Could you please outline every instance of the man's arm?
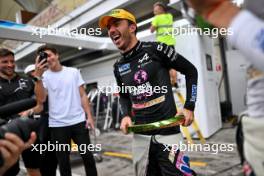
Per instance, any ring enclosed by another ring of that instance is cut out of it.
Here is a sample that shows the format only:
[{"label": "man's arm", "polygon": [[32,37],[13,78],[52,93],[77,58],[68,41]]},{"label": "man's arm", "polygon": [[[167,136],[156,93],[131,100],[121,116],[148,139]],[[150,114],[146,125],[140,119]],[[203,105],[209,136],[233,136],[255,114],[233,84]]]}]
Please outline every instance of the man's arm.
[{"label": "man's arm", "polygon": [[193,111],[195,107],[195,105],[197,94],[197,84],[198,74],[197,70],[194,66],[193,64],[192,64],[180,54],[177,54],[176,59],[176,60],[171,63],[173,68],[176,69],[184,75],[185,75],[186,85],[186,101],[184,107],[185,108],[190,110]]},{"label": "man's arm", "polygon": [[36,81],[35,85],[34,90],[36,97],[38,103],[42,104],[46,101],[47,93],[45,88],[44,88],[42,80],[38,80],[40,81]]},{"label": "man's arm", "polygon": [[186,85],[186,100],[184,105],[184,109],[180,112],[177,113],[179,114],[183,114],[185,117],[185,122],[182,124],[185,126],[189,126],[192,122],[194,118],[194,116],[193,111],[194,111],[197,94],[197,84],[198,74],[196,68],[187,60],[182,56],[178,54],[177,58],[173,63],[172,61],[172,66],[175,70],[176,69],[185,75]]},{"label": "man's arm", "polygon": [[34,114],[38,114],[42,112],[44,108],[43,109],[43,104],[39,102],[36,103],[38,104],[34,107],[28,110],[24,111],[18,114],[22,117],[26,117],[30,116]]},{"label": "man's arm", "polygon": [[120,96],[121,112],[121,117],[131,116],[131,112],[132,104],[129,96],[129,92],[123,92],[122,90],[126,90],[127,91],[127,89],[122,89],[122,88],[124,85],[122,83],[120,76],[118,72],[118,67],[117,69],[115,65],[114,71],[114,75],[116,80],[117,85],[120,89],[119,88],[120,92],[118,92]]},{"label": "man's arm", "polygon": [[161,62],[165,64],[165,66],[169,69],[173,68],[185,75],[186,85],[186,101],[184,107],[186,109],[193,111],[195,107],[195,103],[197,94],[197,84],[198,74],[197,70],[193,64],[191,63],[181,55],[175,51],[174,47],[172,47],[162,43],[158,43],[156,50],[161,58]]},{"label": "man's arm", "polygon": [[39,80],[35,82],[35,89],[34,89],[37,100],[37,102],[42,103],[44,103],[46,100],[47,95],[47,91],[44,87],[42,77],[43,73],[47,70],[48,65],[47,61],[45,64],[45,60],[42,60],[40,63],[39,60],[39,56],[38,56],[35,61],[35,77],[39,79]]},{"label": "man's arm", "polygon": [[43,111],[43,103],[41,102],[40,101],[37,97],[35,94],[37,90],[35,90],[35,84],[33,80],[31,79],[30,78],[30,82],[32,85],[33,88],[34,86],[34,90],[32,90],[32,95],[35,95],[34,97],[36,98],[37,104],[36,106],[32,108],[25,111],[19,113],[20,116],[23,117],[28,117],[34,114],[37,114]]},{"label": "man's arm", "polygon": [[[122,89],[118,89],[121,90],[119,93],[120,98],[121,112],[121,123],[120,127],[121,131],[125,134],[129,133],[128,132],[127,128],[132,125],[131,114],[131,110],[132,104],[130,100],[128,92],[123,92],[122,93]],[[116,66],[114,69],[114,74],[116,79],[117,85],[120,88],[122,88],[122,82],[120,78]]]},{"label": "man's arm", "polygon": [[156,27],[152,25],[151,24],[150,30],[152,34],[156,29]]},{"label": "man's arm", "polygon": [[165,64],[165,65],[168,69],[172,68],[175,69],[185,75],[186,85],[186,100],[184,106],[184,108],[182,112],[185,117],[185,120],[184,125],[186,126],[190,125],[193,119],[193,111],[194,111],[197,94],[197,86],[198,74],[197,70],[193,64],[191,63],[181,55],[175,51],[174,47],[172,47],[162,43],[158,43],[156,47],[157,54],[161,57],[161,62]]},{"label": "man's arm", "polygon": [[90,107],[90,103],[87,96],[84,88],[82,84],[79,88],[79,90],[81,98],[81,103],[84,110],[87,116],[87,126],[90,125],[93,130],[94,128],[94,122],[91,111]]},{"label": "man's arm", "polygon": [[158,26],[157,21],[158,20],[154,17],[151,23],[151,25],[150,29],[151,33],[155,32],[156,28],[157,30],[157,24]]},{"label": "man's arm", "polygon": [[47,95],[47,91],[44,87],[42,77],[43,74],[47,65],[42,63],[44,62],[43,61],[39,63],[38,62],[39,58],[37,56],[35,66],[35,75],[39,80],[38,79],[35,83],[31,83],[34,84],[34,91],[37,103],[37,104],[34,108],[24,111],[18,114],[22,117],[27,117],[33,114],[34,113],[40,113],[43,109],[43,104],[46,100]]}]

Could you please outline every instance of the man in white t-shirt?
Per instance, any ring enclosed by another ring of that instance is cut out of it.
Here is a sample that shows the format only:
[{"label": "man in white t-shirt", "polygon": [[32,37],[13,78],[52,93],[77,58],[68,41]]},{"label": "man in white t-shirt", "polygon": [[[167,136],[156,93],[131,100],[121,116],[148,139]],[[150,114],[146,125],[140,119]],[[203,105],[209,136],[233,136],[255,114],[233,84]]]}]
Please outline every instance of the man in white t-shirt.
[{"label": "man in white t-shirt", "polygon": [[[40,86],[42,91],[41,94],[44,101],[48,94],[49,114],[49,126],[51,129],[51,136],[52,142],[58,146],[65,143],[68,147],[59,147],[56,149],[56,153],[60,169],[60,174],[64,176],[71,176],[71,169],[69,157],[70,153],[69,147],[71,143],[71,138],[77,145],[85,166],[86,175],[93,176],[97,176],[97,173],[94,159],[91,152],[92,148],[90,143],[88,127],[94,128],[94,124],[85,90],[83,86],[84,82],[80,73],[80,71],[75,68],[67,67],[61,65],[59,59],[59,54],[55,48],[47,46],[42,46],[37,50],[37,54],[42,55],[44,59],[39,62],[40,58],[38,55],[36,61],[36,73],[35,71],[36,86]],[[86,151],[83,150],[85,144]]]}]

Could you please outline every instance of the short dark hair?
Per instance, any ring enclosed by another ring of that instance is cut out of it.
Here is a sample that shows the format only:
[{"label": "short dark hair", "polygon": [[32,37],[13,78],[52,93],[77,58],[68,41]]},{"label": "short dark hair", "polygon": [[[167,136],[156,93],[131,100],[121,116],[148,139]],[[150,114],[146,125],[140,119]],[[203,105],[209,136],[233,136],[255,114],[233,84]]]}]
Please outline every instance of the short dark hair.
[{"label": "short dark hair", "polygon": [[129,20],[127,20],[129,25],[135,24],[136,26],[135,35],[136,35],[138,30],[137,26],[138,25],[133,22]]},{"label": "short dark hair", "polygon": [[11,50],[4,48],[0,48],[0,57],[1,57],[10,56],[8,55],[14,56],[14,54]]},{"label": "short dark hair", "polygon": [[40,46],[37,50],[36,54],[39,55],[41,51],[42,52],[46,50],[49,50],[53,52],[54,54],[58,54],[58,52],[56,48],[52,46],[48,45],[42,45],[44,46]]},{"label": "short dark hair", "polygon": [[163,7],[162,8],[166,13],[167,9],[167,6],[162,2],[157,2],[153,5],[154,7],[157,6]]}]

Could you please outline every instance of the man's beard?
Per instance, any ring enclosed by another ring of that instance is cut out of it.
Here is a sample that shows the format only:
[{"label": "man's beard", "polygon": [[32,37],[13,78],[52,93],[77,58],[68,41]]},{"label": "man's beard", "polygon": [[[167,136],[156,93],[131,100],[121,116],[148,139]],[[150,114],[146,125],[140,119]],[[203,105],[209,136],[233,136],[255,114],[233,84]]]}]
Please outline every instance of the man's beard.
[{"label": "man's beard", "polygon": [[132,49],[130,48],[128,49],[130,41],[131,41],[131,36],[130,38],[129,34],[124,34],[122,35],[121,35],[123,42],[122,40],[123,44],[123,46],[122,44],[120,48],[117,49],[124,51],[127,52],[127,50]]},{"label": "man's beard", "polygon": [[15,74],[14,70],[11,72],[3,70],[0,71],[1,75],[2,75],[6,77],[13,77]]}]

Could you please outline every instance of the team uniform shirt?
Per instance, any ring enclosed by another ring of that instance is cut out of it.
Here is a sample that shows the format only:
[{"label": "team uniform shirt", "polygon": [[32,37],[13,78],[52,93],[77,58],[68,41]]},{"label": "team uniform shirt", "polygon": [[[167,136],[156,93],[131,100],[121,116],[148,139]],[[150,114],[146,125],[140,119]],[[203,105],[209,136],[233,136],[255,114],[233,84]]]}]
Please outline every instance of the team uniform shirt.
[{"label": "team uniform shirt", "polygon": [[48,93],[49,117],[49,127],[60,127],[69,126],[85,121],[85,113],[82,107],[81,103],[81,99],[79,89],[84,83],[80,73],[76,68],[67,67],[63,66],[61,71],[55,72],[50,71],[52,70],[47,70],[43,75],[43,84]]},{"label": "team uniform shirt", "polygon": [[[197,70],[192,64],[174,50],[174,47],[162,43],[152,42],[138,42],[135,47],[126,53],[123,54],[122,58],[117,61],[114,65],[114,72],[120,92],[119,91],[120,97],[121,109],[122,117],[129,115],[134,118],[136,124],[145,124],[167,119],[174,116],[176,113],[176,108],[171,87],[169,73],[169,69],[173,68],[185,75],[186,83],[187,96],[184,108],[191,110],[194,110],[196,98],[197,84]],[[145,134],[173,134],[179,132],[179,128],[177,127],[153,131]],[[133,110],[133,116],[131,113]]]},{"label": "team uniform shirt", "polygon": [[[5,79],[1,77],[0,78],[0,106],[1,106],[17,101],[24,99],[29,98],[34,96],[34,84],[31,78],[25,77],[22,76],[17,74],[15,77],[10,80]],[[13,115],[15,116],[9,117],[11,118],[18,117],[18,115]]]},{"label": "team uniform shirt", "polygon": [[231,44],[242,52],[247,58],[250,61],[251,65],[248,70],[247,98],[247,102],[248,112],[250,117],[263,117],[264,111],[264,92],[263,94],[264,86],[264,22],[260,19],[247,10],[243,10],[235,17],[230,26],[230,28],[233,32],[233,35],[230,35],[228,39]]},{"label": "team uniform shirt", "polygon": [[153,25],[156,29],[156,38],[158,42],[160,42],[164,43],[168,45],[175,45],[175,39],[173,33],[173,16],[169,13],[165,13],[167,14],[163,14],[157,15],[153,18],[152,23],[152,27]]}]

